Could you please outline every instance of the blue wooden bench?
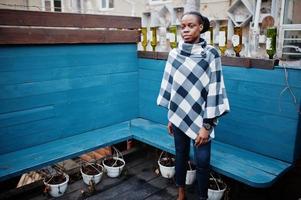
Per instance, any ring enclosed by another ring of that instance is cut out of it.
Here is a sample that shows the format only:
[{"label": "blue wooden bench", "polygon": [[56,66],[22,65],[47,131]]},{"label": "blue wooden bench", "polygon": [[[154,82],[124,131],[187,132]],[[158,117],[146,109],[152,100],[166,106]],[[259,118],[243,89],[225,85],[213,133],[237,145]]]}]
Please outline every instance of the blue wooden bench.
[{"label": "blue wooden bench", "polygon": [[[66,159],[81,155],[86,152],[94,150],[98,148],[114,144],[131,139],[134,139],[171,153],[175,154],[173,138],[166,131],[166,126],[161,124],[140,118],[121,123],[100,129],[43,144],[13,152],[8,153],[0,156],[0,161],[1,165],[0,172],[1,181],[21,174],[30,170],[34,170],[60,161]],[[283,173],[291,167],[290,163],[285,162],[248,151],[213,140],[211,165],[213,169],[227,176],[254,187],[266,187],[271,185],[281,173]]]},{"label": "blue wooden bench", "polygon": [[96,149],[102,147],[115,144],[119,142],[125,141],[132,138],[129,131],[127,122],[126,122],[92,131],[61,139],[16,151],[7,153],[0,156],[0,180],[4,180],[21,174],[27,172],[31,170],[39,169],[43,167],[66,159],[71,158]]},{"label": "blue wooden bench", "polygon": [[[89,44],[85,45],[48,45],[0,46],[0,133],[0,180],[4,180],[30,170],[35,169],[76,156],[103,146],[110,145],[132,138],[128,128],[128,121],[138,116],[138,86],[137,82],[138,78],[137,52],[135,44],[114,44],[110,45]],[[111,55],[117,55],[114,60]]]},{"label": "blue wooden bench", "polygon": [[[213,170],[239,181],[254,187],[267,187],[272,185],[276,180],[279,177],[290,168],[292,164],[266,156],[249,151],[215,140],[212,140],[212,150],[211,165]],[[170,153],[175,154],[173,138],[167,134],[165,125],[163,125],[143,119],[136,119],[131,121],[131,131],[135,139],[156,147]],[[191,157],[193,160],[193,151],[191,151]]]},{"label": "blue wooden bench", "polygon": [[[231,112],[221,118],[219,124],[216,129],[216,137],[213,141],[211,163],[212,168],[218,172],[248,185],[261,188],[271,186],[280,177],[293,166],[295,161],[300,157],[301,148],[301,123],[299,109],[300,111],[301,85],[300,70],[288,69],[290,86],[293,90],[298,102],[294,104],[292,97],[287,90],[281,95],[282,90],[286,87],[283,69],[277,68],[274,70],[265,70],[240,68],[228,66],[224,66],[223,68],[226,87],[231,107]],[[136,128],[144,134],[141,138],[147,143],[151,144],[156,143],[153,138],[164,138],[167,123],[166,116],[166,110],[158,107],[155,103],[165,64],[165,61],[146,59],[139,59],[139,109],[140,117],[159,123],[147,125],[145,128]],[[164,149],[172,147],[169,152],[174,153],[174,150],[172,142],[167,143],[165,138],[159,148]],[[142,123],[138,123],[137,127]]]},{"label": "blue wooden bench", "polygon": [[[175,152],[172,137],[166,133],[166,110],[157,106],[155,102],[157,96],[164,67],[165,61],[142,59],[137,58],[135,45],[125,44],[121,45],[61,45],[51,46],[1,47],[0,84],[0,180],[4,180],[30,170],[36,169],[102,147],[131,139],[135,139],[171,153]],[[269,187],[284,173],[292,167],[300,152],[300,129],[298,125],[300,118],[289,96],[282,96],[279,101],[279,94],[283,88],[283,69],[278,69],[271,71],[225,67],[224,74],[231,105],[231,112],[222,118],[216,132],[216,138],[213,142],[211,164],[213,169],[229,177],[254,187]],[[301,97],[301,72],[297,70],[289,70],[291,77],[290,81],[297,97]],[[113,63],[112,57],[106,55],[115,55]]]}]

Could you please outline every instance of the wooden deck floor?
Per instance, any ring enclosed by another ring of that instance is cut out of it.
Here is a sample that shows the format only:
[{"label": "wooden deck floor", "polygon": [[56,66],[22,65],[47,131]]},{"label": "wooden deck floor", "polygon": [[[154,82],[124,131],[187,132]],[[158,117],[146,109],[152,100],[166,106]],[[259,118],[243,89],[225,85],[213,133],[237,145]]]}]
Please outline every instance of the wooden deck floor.
[{"label": "wooden deck floor", "polygon": [[[81,190],[88,191],[88,187],[80,180],[70,183],[66,192],[63,196],[57,199],[68,200],[84,199],[95,200],[107,200],[112,199],[125,200],[123,199],[132,200],[138,200],[142,199],[153,200],[171,200],[176,199],[176,188],[173,180],[166,179],[159,176],[154,172],[156,167],[157,159],[157,155],[156,151],[149,151],[147,153],[139,151],[125,157],[126,167],[120,178],[110,178],[104,175],[100,183],[96,185],[96,192],[90,197],[88,193],[82,194]],[[194,186],[188,187],[189,199],[196,199],[196,194]],[[29,199],[38,200],[45,200],[51,198],[41,195],[28,197]]]},{"label": "wooden deck floor", "polygon": [[[151,200],[171,200],[176,199],[177,192],[174,181],[163,178],[154,172],[157,166],[157,161],[160,152],[152,147],[144,146],[145,147],[125,156],[126,167],[122,175],[118,178],[110,178],[104,175],[100,183],[96,185],[96,192],[91,195],[87,193],[82,194],[82,191],[88,191],[88,187],[83,182],[79,174],[78,174],[71,178],[67,191],[63,196],[56,199],[65,200],[79,200],[83,199],[96,200]],[[297,200],[301,199],[301,192],[300,188],[301,182],[301,171],[301,162],[298,167],[290,172],[280,181],[272,187],[267,189],[255,189],[226,178],[224,177],[230,189],[229,195],[229,199],[250,200],[267,200],[271,199],[275,200]],[[39,187],[13,197],[4,199],[20,199],[25,200],[29,199],[34,200],[46,200],[53,199],[48,196],[43,195],[42,188],[44,187]],[[197,194],[195,185],[187,186],[187,195],[189,200],[197,199]]]}]

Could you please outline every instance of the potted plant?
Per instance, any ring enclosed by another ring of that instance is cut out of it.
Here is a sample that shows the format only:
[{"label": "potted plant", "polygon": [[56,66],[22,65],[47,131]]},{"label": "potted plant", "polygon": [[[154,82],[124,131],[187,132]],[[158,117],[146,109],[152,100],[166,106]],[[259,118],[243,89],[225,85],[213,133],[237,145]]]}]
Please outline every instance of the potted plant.
[{"label": "potted plant", "polygon": [[158,160],[158,163],[161,175],[165,178],[172,178],[174,176],[175,172],[175,161],[174,157],[170,154],[166,152],[162,151],[162,152]]},{"label": "potted plant", "polygon": [[227,187],[223,180],[222,180],[220,176],[217,177],[219,178],[214,177],[212,173],[210,173],[209,183],[208,196],[208,200],[220,200],[222,198]]},{"label": "potted plant", "polygon": [[196,169],[195,165],[190,162],[192,161],[188,161],[188,167],[186,175],[186,185],[192,185],[194,182],[196,178]]},{"label": "potted plant", "polygon": [[121,152],[114,147],[112,147],[114,152],[112,156],[109,156],[105,158],[102,162],[103,165],[108,176],[113,178],[118,177],[121,173],[125,165],[125,161],[124,160]]},{"label": "potted plant", "polygon": [[65,173],[64,172],[62,169],[58,168],[55,169],[53,168],[48,167],[43,169],[42,168],[41,172],[45,178],[44,179],[43,181],[45,186],[45,190],[43,191],[54,197],[59,197],[63,195],[67,189],[68,184],[69,180],[69,175]]},{"label": "potted plant", "polygon": [[83,178],[84,183],[88,185],[95,185],[99,183],[102,177],[103,171],[103,166],[95,162],[95,163],[86,162],[81,166],[80,171]]}]

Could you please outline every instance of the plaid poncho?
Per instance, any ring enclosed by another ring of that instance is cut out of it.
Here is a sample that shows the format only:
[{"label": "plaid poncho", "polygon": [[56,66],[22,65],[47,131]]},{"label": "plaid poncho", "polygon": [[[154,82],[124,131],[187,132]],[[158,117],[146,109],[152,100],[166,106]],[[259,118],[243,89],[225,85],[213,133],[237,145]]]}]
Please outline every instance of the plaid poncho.
[{"label": "plaid poncho", "polygon": [[[214,47],[207,45],[205,39],[200,39],[200,43],[194,44],[180,43],[178,48],[172,50],[169,54],[162,79],[160,91],[157,100],[158,105],[168,108],[168,120],[172,123],[192,139],[195,139],[203,124],[203,119],[212,119],[220,116],[229,110],[229,104],[226,93],[222,73],[221,60],[218,52]],[[214,130],[212,130],[210,134],[210,138],[214,138]]]}]

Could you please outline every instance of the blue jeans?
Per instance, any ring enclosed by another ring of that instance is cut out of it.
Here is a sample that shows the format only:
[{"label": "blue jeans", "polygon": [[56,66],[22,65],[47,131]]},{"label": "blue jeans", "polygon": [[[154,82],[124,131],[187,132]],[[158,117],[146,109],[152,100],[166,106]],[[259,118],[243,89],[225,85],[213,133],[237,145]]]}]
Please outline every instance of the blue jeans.
[{"label": "blue jeans", "polygon": [[[210,162],[211,144],[211,140],[209,142],[198,147],[194,147],[194,160],[196,167],[196,178],[198,186],[198,190],[200,199],[208,199],[208,186],[209,178]],[[186,173],[187,172],[190,148],[190,144],[191,140],[186,134],[179,129],[173,125],[172,127],[173,129],[175,145],[176,153],[176,174],[175,174],[177,186],[181,187],[185,187]],[[194,145],[194,140],[193,143]]]}]

